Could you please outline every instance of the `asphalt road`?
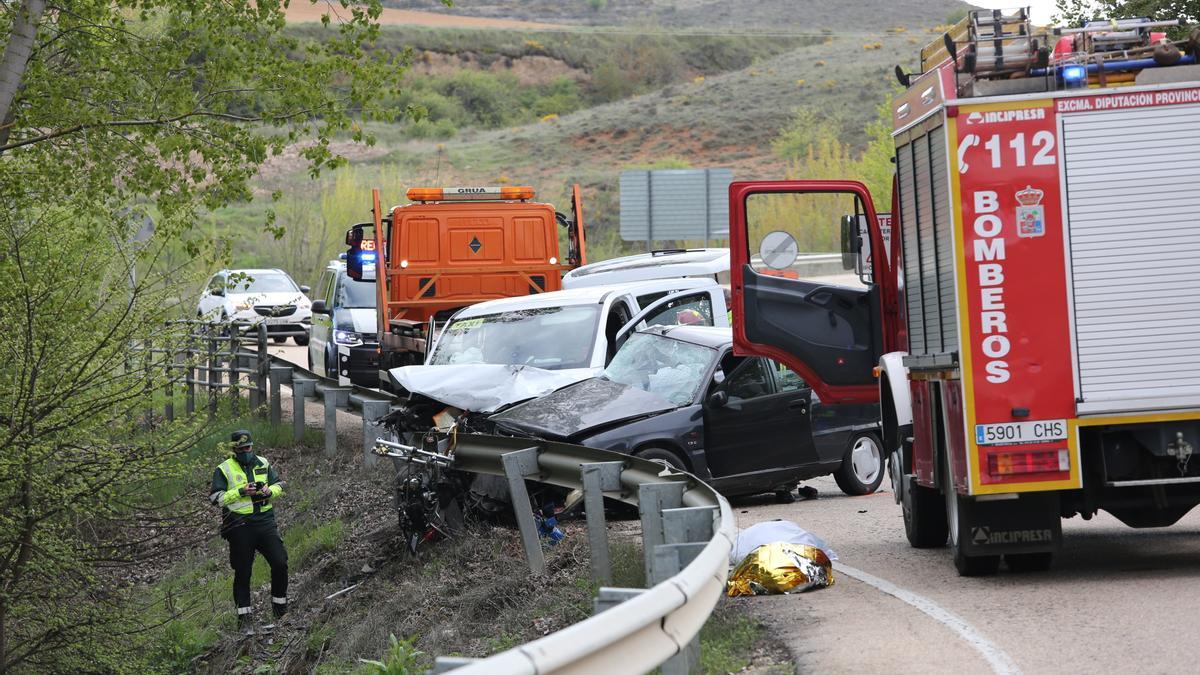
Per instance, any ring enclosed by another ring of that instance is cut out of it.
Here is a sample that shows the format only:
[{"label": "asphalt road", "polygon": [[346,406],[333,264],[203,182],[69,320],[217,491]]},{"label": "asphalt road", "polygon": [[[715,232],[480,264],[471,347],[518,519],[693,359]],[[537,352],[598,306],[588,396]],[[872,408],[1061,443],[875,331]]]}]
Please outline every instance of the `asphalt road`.
[{"label": "asphalt road", "polygon": [[[864,497],[846,497],[829,477],[805,483],[819,489],[819,499],[779,506],[769,496],[734,502],[739,527],[774,519],[787,519],[824,538],[840,557],[833,587],[799,595],[730,599],[751,605],[793,653],[799,672],[892,672],[967,673],[1191,672],[1197,670],[1200,651],[1190,636],[1200,602],[1200,509],[1168,529],[1133,530],[1103,512],[1089,522],[1076,518],[1064,521],[1064,546],[1049,572],[1017,575],[1003,569],[994,577],[959,578],[947,549],[915,550],[905,540],[900,509],[885,482],[885,491]],[[290,343],[271,346],[270,352],[306,368],[307,350]]]},{"label": "asphalt road", "polygon": [[829,477],[806,483],[819,489],[819,499],[778,506],[769,497],[734,503],[739,527],[782,517],[824,538],[844,565],[895,585],[903,596],[929,610],[933,616],[873,586],[836,571],[834,587],[804,594],[730,600],[751,603],[796,656],[798,670],[809,672],[1015,672],[1038,673],[1121,672],[1196,672],[1200,649],[1189,636],[1200,602],[1200,511],[1193,512],[1169,529],[1133,530],[1103,512],[1089,522],[1076,518],[1064,521],[1064,546],[1049,572],[1016,575],[1004,569],[994,577],[959,578],[947,549],[918,550],[908,547],[900,510],[889,491],[865,497],[845,497]]},{"label": "asphalt road", "polygon": [[307,347],[300,347],[295,345],[290,338],[283,344],[277,344],[272,342],[269,346],[268,350],[270,354],[307,369],[308,368],[307,355]]}]

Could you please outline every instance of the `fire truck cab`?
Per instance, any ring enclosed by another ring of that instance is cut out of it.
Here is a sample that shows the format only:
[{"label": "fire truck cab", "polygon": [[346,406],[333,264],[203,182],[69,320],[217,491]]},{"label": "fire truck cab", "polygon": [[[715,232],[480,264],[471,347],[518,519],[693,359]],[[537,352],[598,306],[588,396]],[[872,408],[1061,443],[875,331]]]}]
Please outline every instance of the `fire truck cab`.
[{"label": "fire truck cab", "polygon": [[1193,178],[1200,165],[1200,75],[1195,41],[1172,42],[1153,30],[1174,22],[1124,21],[1037,33],[1025,12],[972,11],[959,26],[922,52],[922,74],[896,73],[909,88],[893,102],[896,177],[890,207],[897,224],[891,234],[880,229],[875,201],[862,184],[850,181],[736,182],[730,186],[732,283],[736,349],[786,361],[826,402],[879,401],[894,493],[903,510],[907,538],[914,547],[950,546],[960,575],[994,574],[1003,559],[1012,571],[1045,569],[1061,542],[1061,519],[1105,510],[1132,527],[1170,526],[1200,502],[1200,460],[1189,462],[1200,443],[1200,274],[1200,193]]}]

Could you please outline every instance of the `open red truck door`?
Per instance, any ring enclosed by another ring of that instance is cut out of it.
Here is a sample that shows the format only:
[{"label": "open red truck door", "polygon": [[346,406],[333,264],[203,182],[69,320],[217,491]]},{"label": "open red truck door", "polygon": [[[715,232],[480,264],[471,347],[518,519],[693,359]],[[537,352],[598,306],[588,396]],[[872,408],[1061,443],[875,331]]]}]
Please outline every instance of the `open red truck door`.
[{"label": "open red truck door", "polygon": [[730,184],[730,248],[735,350],[740,354],[765,356],[785,363],[803,377],[825,402],[868,403],[879,400],[873,370],[884,350],[883,302],[893,284],[891,242],[883,239],[871,197],[865,185],[851,181],[749,181]]}]

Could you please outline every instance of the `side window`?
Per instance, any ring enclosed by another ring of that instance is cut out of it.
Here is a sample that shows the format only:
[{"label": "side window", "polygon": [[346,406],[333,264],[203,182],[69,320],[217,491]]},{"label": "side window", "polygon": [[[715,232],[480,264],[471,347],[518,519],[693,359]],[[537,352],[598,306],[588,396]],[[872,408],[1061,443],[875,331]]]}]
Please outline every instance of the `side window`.
[{"label": "side window", "polygon": [[326,270],[323,275],[318,285],[317,290],[320,299],[325,300],[327,307],[333,300],[333,290],[335,275],[333,272]]},{"label": "side window", "polygon": [[853,193],[765,193],[749,195],[746,202],[747,223],[750,267],[759,274],[853,288],[866,288],[870,280],[860,262],[861,244],[860,233],[863,229],[866,217],[863,205]]},{"label": "side window", "polygon": [[223,276],[219,274],[212,277],[208,284],[208,290],[211,292],[220,290],[225,287],[225,280]]},{"label": "side window", "polygon": [[707,292],[696,294],[684,294],[666,303],[655,312],[646,317],[646,325],[714,325],[712,303]]},{"label": "side window", "polygon": [[637,300],[639,307],[644,309],[651,304],[667,295],[668,291],[661,291],[663,292],[648,293],[643,295],[637,296]]},{"label": "side window", "polygon": [[797,391],[809,388],[806,382],[796,373],[785,365],[770,359],[769,363],[775,375],[776,384],[780,392],[788,392]]},{"label": "side window", "polygon": [[747,359],[728,379],[724,387],[731,400],[745,400],[767,395],[772,393],[772,383],[767,369],[765,360],[758,358]]}]

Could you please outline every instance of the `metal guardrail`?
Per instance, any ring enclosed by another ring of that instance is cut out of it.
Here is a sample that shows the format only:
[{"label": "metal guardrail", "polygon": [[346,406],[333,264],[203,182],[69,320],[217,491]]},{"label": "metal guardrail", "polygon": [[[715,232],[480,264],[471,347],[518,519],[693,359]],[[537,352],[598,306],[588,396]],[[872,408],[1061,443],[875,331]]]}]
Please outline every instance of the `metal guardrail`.
[{"label": "metal guardrail", "polygon": [[[699,663],[698,634],[724,590],[728,572],[728,559],[736,538],[736,524],[729,503],[712,488],[689,474],[676,472],[660,464],[617,453],[561,443],[485,435],[458,434],[454,451],[456,469],[507,477],[514,505],[526,503],[525,480],[584,491],[593,576],[602,582],[612,583],[602,499],[608,498],[638,507],[641,518],[647,589],[601,587],[594,603],[596,615],[550,635],[484,659],[438,657],[434,672],[454,671],[455,675],[644,672],[661,665],[663,674],[674,675],[692,671]],[[276,357],[270,357],[269,417],[272,423],[281,424],[281,385],[290,384],[294,396],[323,399],[326,408],[326,454],[336,452],[336,409],[362,410],[364,463],[372,464],[379,459],[373,450],[380,433],[377,421],[389,412],[396,400],[382,391],[355,386],[344,386]],[[536,574],[546,568],[531,509],[515,508],[529,565]],[[304,405],[293,403],[293,426],[298,439],[305,431]]]}]

